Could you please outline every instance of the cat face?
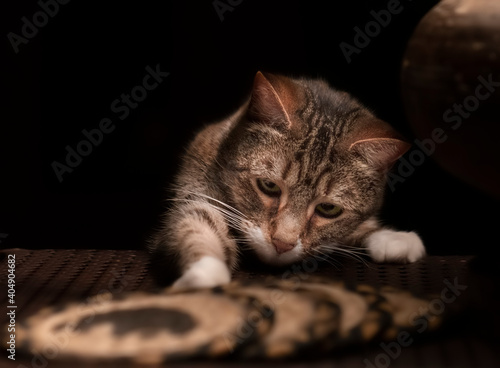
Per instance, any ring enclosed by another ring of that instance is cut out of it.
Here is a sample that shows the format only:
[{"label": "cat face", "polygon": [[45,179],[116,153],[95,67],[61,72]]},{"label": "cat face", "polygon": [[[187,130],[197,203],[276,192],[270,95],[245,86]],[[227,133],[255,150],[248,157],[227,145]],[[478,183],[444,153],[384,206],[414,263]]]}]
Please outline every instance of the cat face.
[{"label": "cat face", "polygon": [[395,132],[346,94],[330,89],[324,82],[300,80],[257,74],[247,112],[221,148],[218,160],[226,169],[221,171],[221,180],[225,185],[227,200],[246,217],[239,226],[244,245],[252,249],[262,261],[275,265],[287,265],[309,256],[330,253],[334,248],[351,244],[356,230],[380,208],[385,184],[385,173],[392,163],[407,149],[408,145],[395,137]]}]

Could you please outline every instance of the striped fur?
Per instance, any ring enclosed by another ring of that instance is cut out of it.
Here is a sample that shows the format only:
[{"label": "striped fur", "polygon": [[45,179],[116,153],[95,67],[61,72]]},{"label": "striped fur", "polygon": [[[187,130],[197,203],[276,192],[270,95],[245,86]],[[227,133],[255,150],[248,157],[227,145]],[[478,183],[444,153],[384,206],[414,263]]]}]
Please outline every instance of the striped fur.
[{"label": "striped fur", "polygon": [[[388,124],[382,122],[347,93],[334,90],[321,80],[295,79],[258,72],[256,76],[251,96],[241,108],[226,120],[208,126],[198,134],[188,148],[174,187],[173,205],[163,220],[162,226],[152,239],[150,246],[155,256],[161,255],[175,259],[181,274],[178,285],[187,285],[185,281],[203,277],[203,286],[211,279],[210,270],[193,270],[192,265],[202,259],[222,261],[231,271],[236,267],[241,250],[248,249],[255,252],[262,261],[276,265],[290,264],[309,256],[332,256],[336,253],[358,256],[365,247],[377,261],[413,261],[424,255],[423,244],[409,245],[416,255],[392,257],[383,241],[371,242],[370,235],[381,230],[375,217],[382,204],[386,174],[392,165],[409,147]],[[336,218],[325,218],[318,213],[316,206],[322,203],[333,204],[341,208],[342,212]],[[259,178],[280,186],[281,194],[277,197],[265,194],[258,185]]]}]

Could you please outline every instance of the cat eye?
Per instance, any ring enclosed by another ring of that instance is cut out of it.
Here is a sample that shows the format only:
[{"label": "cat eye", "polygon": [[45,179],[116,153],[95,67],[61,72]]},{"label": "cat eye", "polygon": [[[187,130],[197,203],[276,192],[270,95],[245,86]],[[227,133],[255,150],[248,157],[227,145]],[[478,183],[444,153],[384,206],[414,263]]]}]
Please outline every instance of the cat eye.
[{"label": "cat eye", "polygon": [[339,216],[342,212],[342,208],[339,206],[329,203],[321,203],[316,206],[315,211],[319,216],[326,218],[333,218]]},{"label": "cat eye", "polygon": [[257,185],[260,190],[265,194],[271,197],[279,197],[281,194],[281,188],[276,184],[275,183],[265,179],[257,179]]}]

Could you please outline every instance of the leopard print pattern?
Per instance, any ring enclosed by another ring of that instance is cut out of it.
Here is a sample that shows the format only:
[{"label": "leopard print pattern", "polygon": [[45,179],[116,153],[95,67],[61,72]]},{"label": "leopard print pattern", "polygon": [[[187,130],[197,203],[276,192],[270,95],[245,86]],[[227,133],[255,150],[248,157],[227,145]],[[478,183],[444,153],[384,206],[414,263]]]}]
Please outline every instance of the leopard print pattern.
[{"label": "leopard print pattern", "polygon": [[264,281],[234,281],[226,285],[200,290],[178,290],[169,288],[157,293],[134,292],[120,295],[102,294],[85,303],[72,303],[46,308],[29,317],[18,333],[19,351],[28,354],[45,351],[53,345],[58,348],[53,360],[70,361],[126,361],[143,364],[150,364],[197,359],[285,359],[304,354],[322,354],[353,345],[377,341],[392,341],[402,330],[410,334],[416,332],[415,318],[426,319],[430,331],[439,327],[443,315],[433,317],[427,307],[430,299],[413,295],[407,291],[384,287],[379,289],[363,284],[352,284],[311,275],[304,283],[271,277]]}]

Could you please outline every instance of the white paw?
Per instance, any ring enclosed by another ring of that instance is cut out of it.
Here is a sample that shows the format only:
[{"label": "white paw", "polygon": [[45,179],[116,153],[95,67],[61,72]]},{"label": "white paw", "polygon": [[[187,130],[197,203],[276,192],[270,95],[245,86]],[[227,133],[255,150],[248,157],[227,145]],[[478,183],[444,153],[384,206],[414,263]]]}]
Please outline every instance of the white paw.
[{"label": "white paw", "polygon": [[425,256],[425,248],[419,236],[414,232],[393,231],[385,229],[372,233],[366,240],[366,247],[372,259],[377,262],[392,262],[403,263],[414,262]]},{"label": "white paw", "polygon": [[226,264],[222,261],[216,258],[208,256],[206,256],[191,264],[181,277],[172,285],[174,289],[189,288],[207,288],[228,283],[230,282],[231,276],[230,272]]}]

